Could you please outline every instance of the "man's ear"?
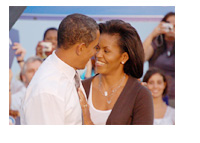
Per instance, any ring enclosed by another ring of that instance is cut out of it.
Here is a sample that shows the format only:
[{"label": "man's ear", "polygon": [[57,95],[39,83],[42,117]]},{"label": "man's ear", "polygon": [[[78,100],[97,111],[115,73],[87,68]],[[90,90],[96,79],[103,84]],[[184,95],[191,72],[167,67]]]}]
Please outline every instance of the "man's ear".
[{"label": "man's ear", "polygon": [[121,57],[121,63],[124,64],[128,61],[129,57],[128,53],[126,52],[124,52]]},{"label": "man's ear", "polygon": [[76,53],[77,55],[81,55],[84,50],[86,47],[85,43],[79,43],[81,44],[77,44],[76,49]]}]

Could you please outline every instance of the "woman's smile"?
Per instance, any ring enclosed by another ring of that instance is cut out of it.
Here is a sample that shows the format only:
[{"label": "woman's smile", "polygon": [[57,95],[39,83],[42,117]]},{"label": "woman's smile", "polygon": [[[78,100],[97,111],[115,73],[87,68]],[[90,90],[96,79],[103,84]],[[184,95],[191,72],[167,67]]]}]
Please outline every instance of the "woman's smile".
[{"label": "woman's smile", "polygon": [[101,67],[105,65],[105,63],[100,61],[96,61],[96,64],[94,64],[98,67]]}]

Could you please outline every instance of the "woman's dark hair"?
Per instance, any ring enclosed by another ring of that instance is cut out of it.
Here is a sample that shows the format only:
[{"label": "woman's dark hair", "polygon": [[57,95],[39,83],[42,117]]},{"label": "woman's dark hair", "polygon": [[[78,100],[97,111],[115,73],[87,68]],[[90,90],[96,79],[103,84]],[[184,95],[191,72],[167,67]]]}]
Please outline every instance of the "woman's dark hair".
[{"label": "woman's dark hair", "polygon": [[144,82],[148,83],[149,80],[151,76],[157,73],[161,75],[163,78],[163,80],[166,84],[165,88],[163,92],[163,96],[165,96],[166,95],[168,86],[166,77],[164,73],[161,69],[154,67],[153,67],[149,69],[144,76],[143,81]]},{"label": "woman's dark hair", "polygon": [[53,30],[58,31],[56,28],[52,27],[50,28],[48,28],[45,32],[43,37],[43,41],[45,39],[47,32]]},{"label": "woman's dark hair", "polygon": [[130,25],[130,24],[125,22],[121,20],[110,20],[105,23],[101,23],[99,24],[100,32],[101,34],[105,33],[111,35],[115,35],[115,34],[119,35],[119,37],[118,44],[120,48],[122,53],[125,52],[127,52],[129,56],[129,58],[127,62],[125,63],[124,67],[124,71],[127,75],[131,75],[132,77],[139,78],[143,75],[143,70],[144,56],[144,52],[142,43],[138,34],[135,28]]},{"label": "woman's dark hair", "polygon": [[[153,63],[158,57],[158,56],[165,52],[167,48],[165,38],[165,36],[166,35],[162,34],[155,38],[156,41],[155,42],[157,46],[155,53],[155,55],[152,59]],[[175,16],[175,13],[174,12],[170,12],[166,14],[161,21],[166,22],[167,22],[168,17],[173,16]],[[175,54],[175,42],[172,50],[171,53],[171,55],[173,55]]]}]

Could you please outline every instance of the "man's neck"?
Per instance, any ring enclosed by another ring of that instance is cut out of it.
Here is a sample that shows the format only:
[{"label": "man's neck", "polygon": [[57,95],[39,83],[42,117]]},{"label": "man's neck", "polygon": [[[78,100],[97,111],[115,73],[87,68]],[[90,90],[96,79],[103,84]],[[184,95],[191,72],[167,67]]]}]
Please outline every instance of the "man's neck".
[{"label": "man's neck", "polygon": [[64,50],[66,49],[61,48],[57,48],[55,52],[56,56],[65,63],[67,64],[76,70],[74,63],[75,60],[76,62],[75,57],[75,56],[71,50],[73,49]]}]

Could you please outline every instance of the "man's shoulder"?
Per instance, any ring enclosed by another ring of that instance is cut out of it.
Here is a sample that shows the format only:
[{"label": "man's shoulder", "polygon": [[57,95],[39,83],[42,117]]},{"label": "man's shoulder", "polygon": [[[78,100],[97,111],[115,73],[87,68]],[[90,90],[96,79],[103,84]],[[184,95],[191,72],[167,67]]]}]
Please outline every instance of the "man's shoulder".
[{"label": "man's shoulder", "polygon": [[69,80],[65,74],[59,73],[54,73],[51,71],[45,74],[44,73],[40,75],[36,75],[36,77],[34,77],[28,87],[29,88],[34,91],[40,93],[42,92],[51,93],[53,94],[54,92],[55,94],[60,90],[64,90],[62,89],[70,88],[72,86],[73,82]]}]

